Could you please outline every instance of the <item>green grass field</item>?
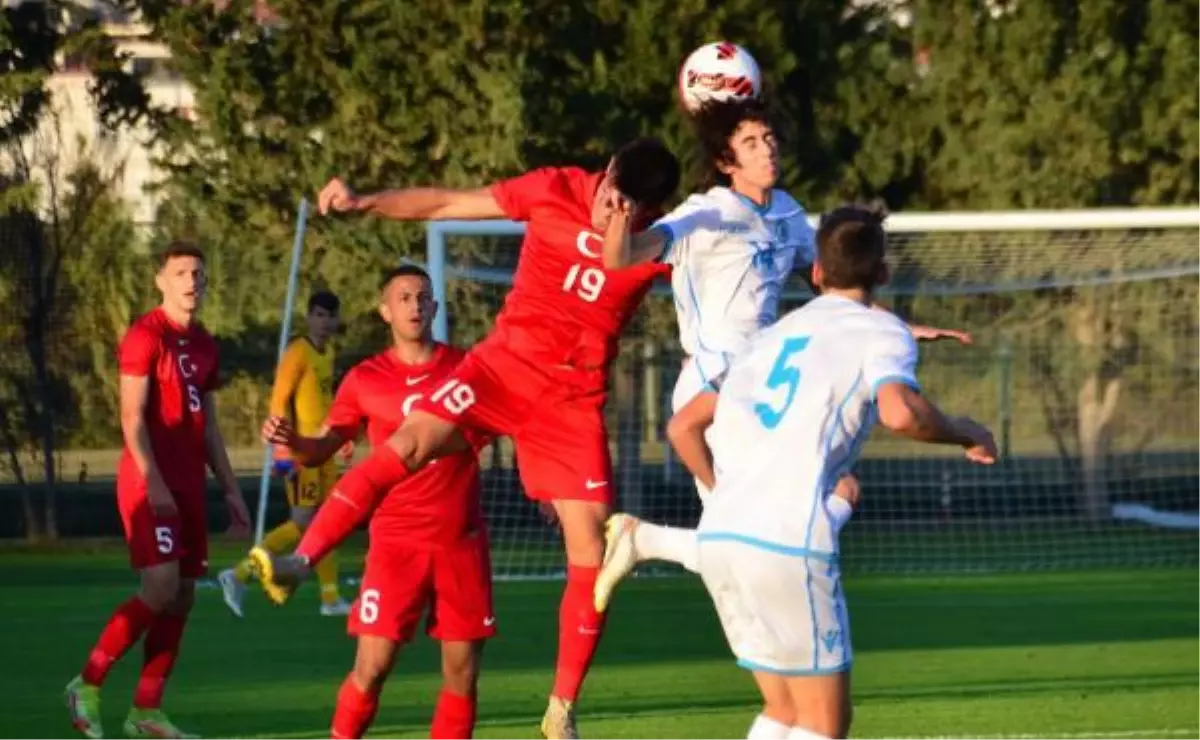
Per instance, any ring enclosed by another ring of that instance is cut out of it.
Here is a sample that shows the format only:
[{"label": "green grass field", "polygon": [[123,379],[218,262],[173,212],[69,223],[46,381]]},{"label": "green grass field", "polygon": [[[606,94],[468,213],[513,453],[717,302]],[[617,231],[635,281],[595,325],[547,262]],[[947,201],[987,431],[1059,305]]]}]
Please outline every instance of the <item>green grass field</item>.
[{"label": "green grass field", "polygon": [[[942,578],[849,577],[848,584],[855,652],[855,737],[1200,737],[1197,573],[1195,568]],[[228,615],[215,589],[203,588],[165,706],[180,725],[208,737],[326,737],[336,688],[351,662],[352,648],[341,621],[317,616],[315,590],[308,586],[288,609],[273,610],[259,594],[250,594],[246,621]],[[621,592],[581,705],[580,731],[591,737],[742,737],[756,710],[752,682],[732,662],[706,595],[696,578],[636,579]],[[0,550],[0,586],[6,602],[0,614],[0,651],[7,660],[0,687],[7,709],[0,716],[0,734],[6,737],[63,737],[71,733],[61,698],[62,687],[77,671],[109,612],[134,584],[121,548],[107,544],[52,551]],[[480,737],[534,737],[552,674],[560,583],[499,583],[496,607],[502,634],[488,647],[480,701]],[[421,638],[402,659],[386,692],[373,734],[391,737],[425,737],[438,682],[436,646]],[[103,695],[109,735],[119,732],[141,658],[137,648],[115,669]],[[222,545],[214,555],[213,566],[223,565],[235,552]]]}]

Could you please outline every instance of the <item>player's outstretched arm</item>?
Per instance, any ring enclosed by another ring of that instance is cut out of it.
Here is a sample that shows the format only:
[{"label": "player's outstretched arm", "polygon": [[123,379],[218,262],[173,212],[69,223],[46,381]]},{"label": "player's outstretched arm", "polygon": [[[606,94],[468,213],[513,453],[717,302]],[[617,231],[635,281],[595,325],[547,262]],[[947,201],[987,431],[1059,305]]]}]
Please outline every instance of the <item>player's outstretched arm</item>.
[{"label": "player's outstretched arm", "polygon": [[319,467],[334,456],[349,442],[353,442],[353,435],[347,434],[340,429],[327,426],[315,437],[303,437],[298,435],[290,422],[284,416],[271,416],[264,423],[261,434],[264,443],[286,448],[296,462],[305,467]]},{"label": "player's outstretched arm", "polygon": [[632,214],[633,208],[629,201],[623,197],[615,195],[618,199],[606,230],[602,255],[602,262],[605,269],[617,269],[653,261],[662,255],[668,243],[665,229],[657,227],[637,233],[631,233]]},{"label": "player's outstretched arm", "polygon": [[882,383],[877,392],[877,404],[881,424],[892,431],[917,441],[935,444],[951,444],[963,447],[968,458],[974,462],[988,464],[995,462],[997,455],[996,445],[991,433],[985,427],[966,417],[948,418],[917,390],[903,382]]},{"label": "player's outstretched arm", "polygon": [[[919,341],[935,341],[943,339],[952,339],[966,345],[973,344],[973,337],[969,332],[952,329],[945,329],[923,325],[909,323],[909,328],[914,338]],[[878,303],[873,303],[872,309],[891,312],[887,307]]]},{"label": "player's outstretched arm", "polygon": [[318,209],[321,214],[351,212],[365,213],[393,220],[475,220],[504,218],[505,214],[490,188],[463,190],[443,188],[408,188],[382,191],[358,196],[341,178],[333,178],[318,194]]},{"label": "player's outstretched arm", "polygon": [[668,423],[666,432],[670,443],[684,465],[701,484],[711,490],[715,484],[715,476],[712,453],[705,440],[705,432],[713,422],[718,395],[714,392],[703,392],[674,414]]},{"label": "player's outstretched arm", "polygon": [[216,416],[215,393],[209,392],[203,396],[202,404],[205,415],[205,439],[208,465],[216,477],[222,489],[231,520],[230,533],[240,535],[248,534],[250,525],[249,514],[241,490],[229,459]]}]

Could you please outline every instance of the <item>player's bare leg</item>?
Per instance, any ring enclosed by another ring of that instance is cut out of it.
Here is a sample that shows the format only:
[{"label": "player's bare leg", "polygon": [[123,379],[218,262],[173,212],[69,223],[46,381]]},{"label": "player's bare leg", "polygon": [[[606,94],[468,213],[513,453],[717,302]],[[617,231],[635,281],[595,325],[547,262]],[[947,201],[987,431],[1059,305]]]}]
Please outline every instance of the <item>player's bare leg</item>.
[{"label": "player's bare leg", "polygon": [[754,672],[753,676],[763,699],[763,708],[752,724],[747,735],[748,740],[784,740],[789,737],[795,722],[796,714],[785,677],[780,675],[766,672]]},{"label": "player's bare leg", "polygon": [[430,737],[434,739],[443,738],[472,738],[476,718],[477,690],[484,640],[472,641],[442,641],[442,665],[443,683],[438,699],[431,725]]},{"label": "player's bare leg", "polygon": [[383,637],[362,634],[358,639],[354,666],[339,690],[331,730],[331,738],[361,738],[371,724],[377,711],[379,695],[387,678],[391,672],[400,649],[400,642]]},{"label": "player's bare leg", "polygon": [[[653,560],[677,563],[693,573],[699,573],[699,546],[696,530],[648,523],[630,514],[616,513],[606,522],[605,551],[602,567],[596,583],[594,599],[596,609],[602,612],[606,610],[618,585],[641,563]],[[835,531],[840,531],[849,520],[857,508],[861,493],[857,476],[848,475],[840,479],[832,495],[826,497],[826,508]],[[698,483],[702,501],[708,490]]]},{"label": "player's bare leg", "polygon": [[543,735],[548,738],[578,738],[574,706],[600,640],[604,626],[604,616],[594,606],[595,583],[604,557],[604,525],[609,513],[609,506],[602,502],[558,499],[553,503],[563,533],[567,562],[567,580],[560,609],[559,647],[554,688],[541,727]]},{"label": "player's bare leg", "polygon": [[283,557],[275,557],[263,547],[254,547],[250,554],[268,597],[278,605],[285,604],[296,588],[312,572],[312,566],[334,549],[362,522],[367,518],[390,488],[437,457],[468,449],[469,445],[459,432],[456,424],[429,413],[415,409],[389,439],[365,460],[353,468],[336,483],[328,499],[321,507],[294,553]]},{"label": "player's bare leg", "polygon": [[850,673],[846,671],[837,674],[813,676],[791,676],[784,678],[795,714],[790,738],[844,738],[848,736],[852,715],[850,687]]}]

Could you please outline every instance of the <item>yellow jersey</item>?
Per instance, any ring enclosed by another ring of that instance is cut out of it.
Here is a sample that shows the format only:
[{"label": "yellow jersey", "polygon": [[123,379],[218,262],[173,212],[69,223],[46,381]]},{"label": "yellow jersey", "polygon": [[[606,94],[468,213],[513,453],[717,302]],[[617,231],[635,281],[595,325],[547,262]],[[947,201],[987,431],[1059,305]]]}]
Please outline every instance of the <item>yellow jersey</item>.
[{"label": "yellow jersey", "polygon": [[333,399],[333,379],[334,349],[328,344],[323,351],[318,351],[307,337],[294,339],[289,345],[277,370],[270,401],[270,415],[275,416],[285,416],[291,419],[300,436],[317,436],[325,420]]}]

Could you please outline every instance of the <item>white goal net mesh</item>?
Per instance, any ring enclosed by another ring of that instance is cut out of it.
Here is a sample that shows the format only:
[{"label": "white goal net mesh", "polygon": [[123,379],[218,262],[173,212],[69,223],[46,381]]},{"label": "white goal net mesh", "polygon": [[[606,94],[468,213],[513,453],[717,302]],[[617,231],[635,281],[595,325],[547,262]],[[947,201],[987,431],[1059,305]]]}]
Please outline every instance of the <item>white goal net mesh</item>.
[{"label": "white goal net mesh", "polygon": [[[951,572],[1146,566],[1197,562],[1198,492],[1198,295],[1200,217],[1193,210],[892,216],[893,287],[882,299],[910,321],[973,331],[976,345],[924,344],[919,372],[926,392],[951,412],[967,413],[993,426],[1004,453],[1001,463],[988,468],[966,465],[953,449],[916,445],[876,430],[857,469],[863,482],[863,506],[843,535],[844,566],[850,571]],[[700,510],[689,475],[674,459],[662,433],[680,360],[670,293],[665,284],[651,295],[624,339],[608,408],[620,508],[658,522],[691,526]],[[430,227],[430,266],[447,305],[449,340],[466,347],[486,335],[511,283],[522,230],[516,223],[440,223]],[[498,578],[549,577],[563,572],[560,538],[524,497],[512,461],[512,446],[506,439],[485,453],[485,503],[495,542],[494,567]],[[809,297],[798,281],[782,307],[789,311]]]}]

